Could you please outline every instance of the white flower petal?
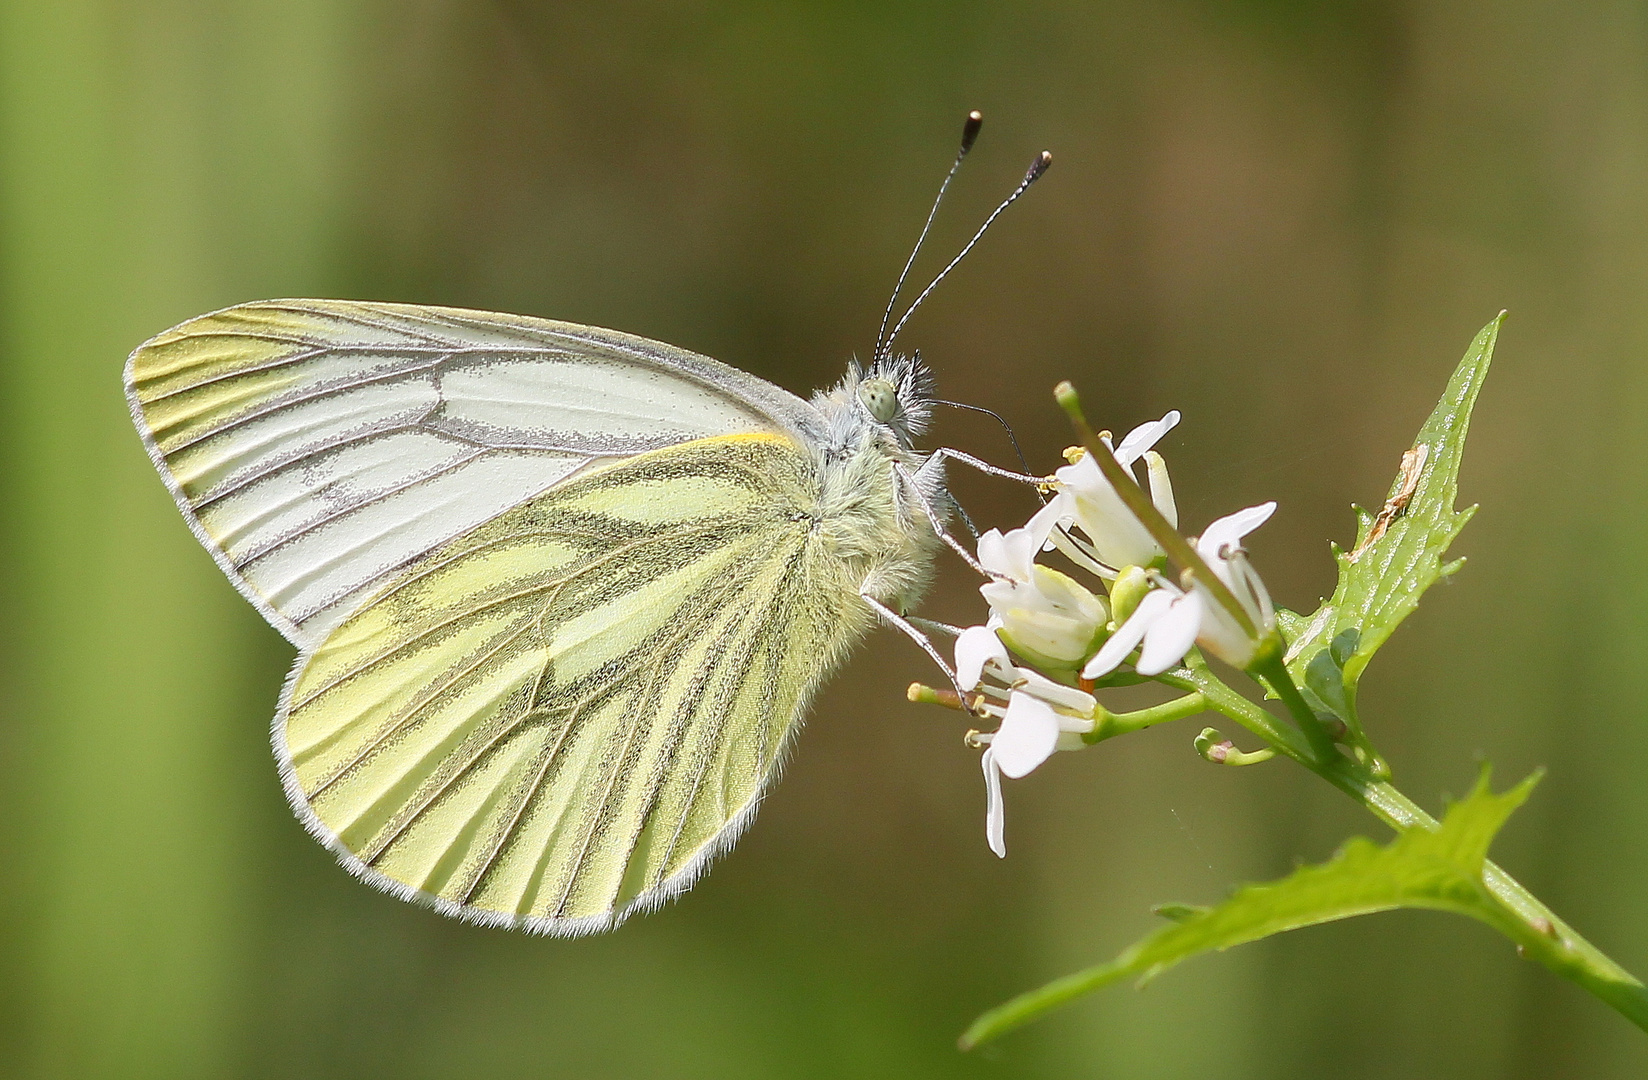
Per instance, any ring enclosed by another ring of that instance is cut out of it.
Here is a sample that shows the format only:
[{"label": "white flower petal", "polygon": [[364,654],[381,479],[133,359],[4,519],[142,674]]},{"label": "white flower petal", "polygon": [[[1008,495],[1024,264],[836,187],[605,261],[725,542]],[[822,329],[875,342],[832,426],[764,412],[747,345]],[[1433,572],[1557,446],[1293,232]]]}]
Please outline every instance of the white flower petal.
[{"label": "white flower petal", "polygon": [[1005,858],[1006,852],[1004,838],[1004,805],[1001,788],[1000,772],[995,762],[992,749],[987,748],[982,755],[982,765],[987,787],[987,805],[986,828],[987,841],[992,851],[1000,858]]},{"label": "white flower petal", "polygon": [[1099,622],[1075,618],[1057,611],[997,606],[996,610],[1002,615],[1007,635],[1016,649],[1027,650],[1069,666],[1079,662],[1087,656]]},{"label": "white flower petal", "polygon": [[[1112,571],[1100,573],[1105,578],[1113,575],[1113,569],[1129,565],[1147,565],[1161,554],[1160,548],[1105,478],[1091,453],[1056,471],[1055,476],[1061,487],[1056,501],[1063,500],[1059,509],[1031,519],[1037,536],[1046,533],[1049,541],[1062,547],[1048,522],[1075,521],[1091,546],[1093,556]],[[1136,461],[1178,422],[1180,414],[1171,411],[1159,420],[1137,426],[1112,453],[1118,463],[1130,471]],[[1169,486],[1158,486],[1154,473],[1161,471],[1153,467],[1152,488],[1162,496],[1157,505],[1168,516],[1177,517]]]},{"label": "white flower petal", "polygon": [[1202,627],[1204,611],[1203,600],[1199,591],[1193,591],[1176,599],[1162,616],[1154,621],[1146,635],[1136,669],[1142,675],[1155,675],[1167,670],[1179,662],[1193,645]]},{"label": "white flower petal", "polygon": [[1237,590],[1238,597],[1242,599],[1245,605],[1251,604],[1256,610],[1250,609],[1256,617],[1261,629],[1268,632],[1275,624],[1275,610],[1267,589],[1259,575],[1244,557],[1238,560],[1233,568],[1245,587],[1245,596],[1243,590]]},{"label": "white flower petal", "polygon": [[1144,453],[1152,503],[1174,529],[1178,528],[1178,514],[1173,489],[1165,461],[1161,455],[1152,450]]},{"label": "white flower petal", "polygon": [[955,647],[957,681],[965,691],[977,687],[987,663],[993,659],[1005,666],[1010,666],[1010,659],[1006,649],[991,626],[969,626],[958,636]]},{"label": "white flower petal", "polygon": [[1206,609],[1196,641],[1211,654],[1239,669],[1245,669],[1255,654],[1255,644],[1234,620],[1208,596],[1203,598]]},{"label": "white flower petal", "polygon": [[1180,419],[1180,413],[1176,410],[1171,410],[1159,420],[1145,423],[1131,430],[1115,451],[1115,456],[1122,465],[1129,466],[1140,456],[1176,426]]},{"label": "white flower petal", "polygon": [[977,557],[981,565],[988,569],[1003,573],[1009,573],[1005,568],[1008,561],[1005,540],[999,529],[992,528],[978,537],[976,544]]},{"label": "white flower petal", "polygon": [[1017,582],[1027,582],[1030,578],[1032,561],[1041,545],[1027,528],[1013,529],[1004,535],[998,529],[992,529],[980,536],[977,542],[978,561],[988,570],[1005,575]]},{"label": "white flower petal", "polygon": [[1101,598],[1064,573],[1036,565],[1032,570],[1031,582],[1039,594],[1055,609],[1067,614],[1072,618],[1101,625],[1109,619],[1108,604]]},{"label": "white flower petal", "polygon": [[1008,571],[1016,580],[1027,581],[1031,580],[1034,556],[1041,550],[1042,543],[1029,528],[1015,528],[1004,535],[1004,546],[1010,562]]},{"label": "white flower petal", "polygon": [[[1270,502],[1241,510],[1212,522],[1197,543],[1198,551],[1234,596],[1262,637],[1275,627],[1275,614],[1265,586],[1239,549],[1242,539],[1265,522],[1275,511],[1276,503]],[[1205,610],[1197,640],[1209,652],[1236,667],[1243,668],[1253,659],[1256,642],[1199,582],[1194,590],[1201,595]]]},{"label": "white flower petal", "polygon": [[991,581],[981,586],[979,590],[1005,629],[1007,637],[1015,649],[1025,649],[1068,665],[1078,663],[1089,655],[1096,635],[1109,618],[1108,608],[1104,601],[1064,574],[1041,566],[1031,566],[1029,582]]},{"label": "white flower petal", "polygon": [[1077,524],[1092,546],[1094,554],[1101,562],[1113,568],[1129,565],[1147,565],[1161,552],[1153,538],[1122,501],[1111,486],[1093,467],[1092,485],[1072,488]]},{"label": "white flower petal", "polygon": [[1023,583],[1010,580],[994,579],[987,581],[979,587],[980,593],[990,606],[992,613],[1005,620],[1005,612],[1022,603],[1020,593],[1024,588]]},{"label": "white flower petal", "polygon": [[1172,603],[1175,595],[1159,588],[1146,595],[1139,603],[1131,617],[1110,637],[1082,671],[1083,677],[1091,679],[1098,678],[1113,671],[1141,641],[1154,621],[1162,615]]},{"label": "white flower petal", "polygon": [[1004,776],[1017,779],[1026,775],[1040,765],[1055,751],[1059,729],[1058,716],[1047,703],[1027,693],[1016,691],[1011,694],[1007,711],[990,747],[996,765]]},{"label": "white flower petal", "polygon": [[1239,546],[1242,539],[1270,518],[1278,505],[1273,501],[1244,509],[1216,520],[1209,525],[1197,543],[1198,553],[1212,564],[1223,548]]},{"label": "white flower petal", "polygon": [[[988,571],[1003,576],[994,578],[980,586],[980,591],[994,612],[1002,616],[1012,630],[1012,615],[1016,610],[1054,612],[1057,605],[1052,598],[1044,597],[1035,584],[1036,570],[1033,560],[1042,542],[1027,529],[1013,529],[1004,535],[994,528],[980,537],[977,548],[981,565]],[[1076,648],[1086,646],[1085,639]]]},{"label": "white flower petal", "polygon": [[1026,522],[1025,529],[1036,542],[1037,551],[1050,549],[1051,545],[1050,538],[1055,529],[1074,520],[1075,512],[1071,497],[1062,489]]},{"label": "white flower petal", "polygon": [[1089,554],[1078,546],[1064,527],[1055,530],[1049,535],[1048,542],[1049,548],[1055,548],[1064,554],[1077,566],[1088,571],[1105,580],[1115,579],[1117,571],[1098,562]]},{"label": "white flower petal", "polygon": [[[1089,455],[1084,454],[1078,460],[1055,471],[1054,477],[1061,486],[1059,493],[1055,497],[1055,503],[1061,496],[1073,504],[1075,495],[1101,485],[1108,486],[1108,482],[1104,478],[1098,467]],[[1065,512],[1073,513],[1073,506]]]}]

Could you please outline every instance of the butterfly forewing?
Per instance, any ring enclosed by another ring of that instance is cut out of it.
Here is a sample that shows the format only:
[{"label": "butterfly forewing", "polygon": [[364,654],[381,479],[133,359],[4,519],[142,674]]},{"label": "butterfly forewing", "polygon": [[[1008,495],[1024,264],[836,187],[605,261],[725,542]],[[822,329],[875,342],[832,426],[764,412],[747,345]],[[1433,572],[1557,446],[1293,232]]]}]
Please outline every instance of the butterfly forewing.
[{"label": "butterfly forewing", "polygon": [[359,873],[402,894],[420,893],[451,913],[563,934],[601,929],[684,888],[748,820],[813,689],[867,624],[867,614],[812,543],[818,493],[813,461],[794,440],[767,435],[703,439],[644,454],[571,479],[473,529],[385,585],[298,662],[275,726],[289,792],[312,826]]},{"label": "butterfly forewing", "polygon": [[303,300],[251,303],[192,320],[147,342],[134,353],[127,367],[127,397],[151,455],[197,534],[241,590],[296,644],[313,645],[365,598],[438,547],[582,471],[633,454],[702,437],[741,432],[804,436],[817,415],[788,393],[711,359],[631,335],[519,316],[405,305]]}]

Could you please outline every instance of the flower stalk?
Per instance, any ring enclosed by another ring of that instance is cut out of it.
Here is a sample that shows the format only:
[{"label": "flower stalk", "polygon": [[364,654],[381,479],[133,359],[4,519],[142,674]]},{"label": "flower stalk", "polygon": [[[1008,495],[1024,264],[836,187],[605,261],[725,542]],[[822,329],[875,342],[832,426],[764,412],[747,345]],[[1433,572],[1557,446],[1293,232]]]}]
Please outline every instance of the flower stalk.
[{"label": "flower stalk", "polygon": [[1193,692],[1158,705],[1126,713],[1114,713],[1100,707],[1095,719],[1095,729],[1082,737],[1084,742],[1090,745],[1121,735],[1144,729],[1158,724],[1186,718],[1208,711],[1207,699],[1200,692]]}]

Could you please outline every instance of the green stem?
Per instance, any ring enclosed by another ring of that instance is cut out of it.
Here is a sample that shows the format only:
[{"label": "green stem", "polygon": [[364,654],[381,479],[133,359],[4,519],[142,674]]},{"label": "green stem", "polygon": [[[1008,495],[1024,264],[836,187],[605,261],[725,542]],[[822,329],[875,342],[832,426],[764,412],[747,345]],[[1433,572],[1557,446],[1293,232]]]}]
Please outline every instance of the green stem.
[{"label": "green stem", "polygon": [[1275,692],[1307,739],[1317,763],[1326,766],[1341,757],[1331,734],[1309,706],[1295,685],[1283,659],[1283,651],[1279,639],[1272,635],[1260,648],[1248,670],[1263,679]]},{"label": "green stem", "polygon": [[1192,692],[1183,696],[1152,707],[1125,713],[1110,713],[1101,707],[1094,730],[1083,736],[1083,741],[1091,744],[1162,723],[1186,718],[1207,711],[1209,707],[1206,697],[1199,692]]},{"label": "green stem", "polygon": [[[1648,988],[1581,935],[1527,889],[1491,860],[1484,864],[1484,881],[1490,893],[1504,905],[1510,915],[1503,930],[1517,942],[1525,955],[1542,962],[1548,968],[1582,986],[1648,1032]],[[1396,830],[1438,827],[1435,819],[1387,781],[1375,780],[1350,760],[1342,758],[1338,764],[1320,774]]]},{"label": "green stem", "polygon": [[1309,746],[1300,733],[1288,727],[1270,712],[1236,693],[1211,673],[1193,652],[1186,667],[1176,669],[1156,677],[1156,681],[1179,689],[1201,693],[1213,710],[1220,712],[1257,735],[1280,753],[1315,771],[1316,766]]},{"label": "green stem", "polygon": [[[1498,927],[1516,942],[1523,954],[1586,989],[1648,1032],[1648,988],[1584,938],[1502,868],[1488,860],[1483,869],[1485,888],[1503,905],[1505,917]],[[1269,711],[1232,690],[1204,667],[1177,669],[1157,680],[1169,685],[1202,693],[1210,706],[1267,740],[1276,750],[1300,763],[1361,804],[1397,832],[1414,828],[1437,829],[1438,821],[1387,781],[1373,777],[1364,766],[1335,752],[1327,762],[1316,758],[1293,731],[1280,724]]]}]

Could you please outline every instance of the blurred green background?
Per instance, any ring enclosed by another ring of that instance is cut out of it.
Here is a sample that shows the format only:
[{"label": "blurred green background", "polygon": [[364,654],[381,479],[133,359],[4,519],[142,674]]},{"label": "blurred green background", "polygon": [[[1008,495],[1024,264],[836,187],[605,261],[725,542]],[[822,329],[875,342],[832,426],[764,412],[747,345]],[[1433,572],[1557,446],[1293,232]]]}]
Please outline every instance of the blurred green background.
[{"label": "blurred green background", "polygon": [[[1097,421],[1121,429],[1176,406],[1187,418],[1167,444],[1187,528],[1266,497],[1282,503],[1251,549],[1279,601],[1306,609],[1332,584],[1325,540],[1350,537],[1349,501],[1374,505],[1472,333],[1503,307],[1511,310],[1464,465],[1463,500],[1484,505],[1457,548],[1472,561],[1398,636],[1364,682],[1365,713],[1402,786],[1434,810],[1489,757],[1505,782],[1543,763],[1552,773],[1495,849],[1501,861],[1627,967],[1648,975],[1648,704],[1640,701],[1648,626],[1648,8],[1599,0],[1052,0],[1006,3],[425,0],[5,0],[0,3],[0,634],[0,1072],[21,1077],[561,1077],[1628,1078],[1648,1071],[1648,1038],[1476,925],[1434,914],[1380,915],[1197,960],[1140,992],[1115,988],[972,1057],[952,1049],[966,1020],[1012,992],[1108,955],[1152,926],[1151,902],[1216,900],[1232,882],[1275,876],[1378,824],[1291,764],[1219,771],[1191,752],[1192,721],[1065,756],[1009,788],[1009,859],[987,852],[978,762],[949,715],[904,704],[903,685],[933,676],[918,653],[885,632],[831,686],[755,828],[700,886],[667,909],[597,940],[548,941],[452,923],[357,885],[290,817],[265,742],[289,649],[234,593],[184,528],[131,431],[119,387],[122,358],[145,337],[203,310],[269,296],[336,296],[479,306],[617,327],[699,349],[804,393],[868,350],[885,297],[971,107],[989,120],[928,253],[936,268],[1044,146],[1056,165],[917,318],[905,337],[938,369],[942,392],[1003,411],[1044,469],[1067,439],[1047,389],[1076,378]],[[1023,492],[965,476],[956,486],[980,521],[1013,525],[1030,509]],[[958,413],[934,437],[1006,462],[1001,430]],[[949,566],[930,613],[970,621],[981,610],[966,575]]]}]

